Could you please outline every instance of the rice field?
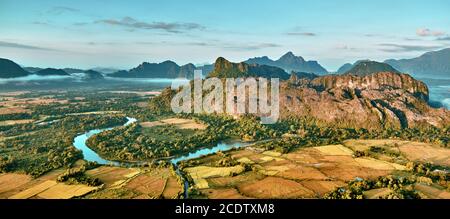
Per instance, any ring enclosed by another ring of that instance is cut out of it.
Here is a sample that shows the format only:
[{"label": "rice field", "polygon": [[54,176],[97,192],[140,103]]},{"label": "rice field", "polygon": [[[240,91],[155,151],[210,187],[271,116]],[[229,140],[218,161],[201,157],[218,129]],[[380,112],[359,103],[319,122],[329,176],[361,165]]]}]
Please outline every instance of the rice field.
[{"label": "rice field", "polygon": [[161,120],[157,121],[147,122],[142,122],[139,124],[143,127],[148,128],[159,126],[168,125],[174,125],[176,128],[181,129],[190,129],[203,130],[207,128],[208,127],[204,124],[199,123],[191,119],[174,118],[170,118],[168,119]]},{"label": "rice field", "polygon": [[154,199],[158,198],[171,199],[178,198],[178,197],[182,190],[182,186],[168,168],[156,168],[132,169],[113,167],[99,167],[89,174],[96,176],[105,182],[105,188],[87,196],[86,198],[117,199]]},{"label": "rice field", "polygon": [[32,181],[32,177],[24,174],[10,173],[6,173],[4,174],[0,174],[0,198],[5,198],[9,197],[7,196],[8,191],[14,190]]},{"label": "rice field", "polygon": [[[252,166],[252,170],[233,174],[228,171],[229,167],[223,168],[213,166],[220,156],[213,155],[197,159],[198,166],[187,168],[183,170],[191,176],[196,187],[206,197],[238,197],[237,194],[246,198],[319,198],[336,188],[344,186],[350,181],[357,179],[364,179],[373,180],[381,176],[395,174],[399,171],[405,171],[405,165],[369,157],[355,157],[353,150],[356,148],[376,146],[381,144],[387,147],[411,147],[414,143],[391,140],[371,140],[367,141],[349,141],[339,145],[329,145],[307,148],[301,148],[287,154],[283,154],[273,151],[264,151],[244,149],[227,152],[236,162]],[[390,192],[386,190],[374,190],[367,193],[367,198],[374,198],[386,195]],[[219,191],[226,193],[222,196]]]},{"label": "rice field", "polygon": [[97,178],[104,183],[106,188],[115,187],[115,186],[119,186],[125,182],[129,179],[135,176],[141,172],[138,169],[130,168],[113,167],[109,166],[101,166],[103,167],[96,168],[92,170],[86,171],[86,174],[94,178]]}]

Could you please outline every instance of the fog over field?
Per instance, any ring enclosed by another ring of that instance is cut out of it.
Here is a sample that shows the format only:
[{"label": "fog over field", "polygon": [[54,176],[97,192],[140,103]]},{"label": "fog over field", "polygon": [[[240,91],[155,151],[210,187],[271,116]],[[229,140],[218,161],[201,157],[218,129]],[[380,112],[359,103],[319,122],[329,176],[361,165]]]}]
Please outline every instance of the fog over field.
[{"label": "fog over field", "polygon": [[57,90],[66,89],[81,89],[85,90],[114,88],[135,89],[153,89],[157,90],[166,87],[171,86],[172,82],[182,83],[183,79],[178,80],[174,79],[151,79],[147,78],[143,79],[135,78],[118,78],[106,77],[101,80],[86,80],[83,73],[78,74],[76,73],[69,76],[46,76],[30,75],[25,77],[6,79],[0,79],[0,91],[30,90],[41,90],[41,91],[57,89]]}]

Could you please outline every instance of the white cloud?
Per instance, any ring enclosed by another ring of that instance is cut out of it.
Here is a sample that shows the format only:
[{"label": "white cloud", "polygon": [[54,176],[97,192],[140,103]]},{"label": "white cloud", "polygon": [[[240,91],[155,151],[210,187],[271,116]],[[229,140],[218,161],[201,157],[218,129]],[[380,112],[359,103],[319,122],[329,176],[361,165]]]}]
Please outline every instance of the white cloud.
[{"label": "white cloud", "polygon": [[423,37],[430,36],[440,36],[445,35],[445,32],[434,30],[432,30],[428,28],[420,28],[416,30],[416,34],[419,36]]}]

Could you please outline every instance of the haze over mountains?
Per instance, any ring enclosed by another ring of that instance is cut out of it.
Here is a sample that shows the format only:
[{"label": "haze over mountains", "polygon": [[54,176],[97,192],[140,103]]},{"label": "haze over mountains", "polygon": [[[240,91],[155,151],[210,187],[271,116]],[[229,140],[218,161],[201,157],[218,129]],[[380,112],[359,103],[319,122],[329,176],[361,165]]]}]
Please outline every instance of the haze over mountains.
[{"label": "haze over mountains", "polygon": [[216,61],[214,66],[214,70],[209,75],[209,77],[227,78],[248,77],[254,77],[275,78],[279,78],[283,80],[289,79],[290,75],[280,68],[272,66],[266,65],[253,64],[249,64],[245,62],[237,63],[233,63],[229,61],[222,57],[219,57]]},{"label": "haze over mountains", "polygon": [[10,60],[0,58],[0,78],[8,78],[23,77],[28,75],[29,73],[23,69],[18,65],[14,62]]},{"label": "haze over mountains", "polygon": [[[433,78],[450,78],[450,48],[443,49],[443,50],[428,52],[418,57],[410,59],[388,59],[383,62],[388,64],[397,70],[403,73],[407,73],[412,75],[416,77]],[[350,70],[354,66],[360,62],[369,60],[358,60],[353,64],[347,63],[340,67],[337,72],[338,74],[342,74]]]},{"label": "haze over mountains", "polygon": [[445,77],[450,78],[450,48],[441,50],[430,52],[424,54],[419,57],[410,59],[402,59],[398,60],[392,59],[386,60],[385,62],[402,72],[408,73],[416,76],[425,77]]},{"label": "haze over mountains", "polygon": [[[408,73],[414,76],[427,77],[449,77],[450,73],[450,48],[433,52],[428,52],[418,58],[397,60],[391,59],[384,61],[399,72]],[[128,71],[120,71],[109,75],[115,77],[146,78],[167,78],[186,77],[192,79],[194,69],[202,69],[204,75],[208,75],[214,68],[214,65],[195,66],[191,64],[180,66],[170,60],[162,63],[144,63],[139,66]],[[316,61],[306,61],[300,56],[295,56],[292,52],[288,52],[277,60],[272,60],[266,56],[251,58],[243,62],[249,64],[253,64],[277,67],[282,69],[288,73],[294,72],[311,73],[318,75],[325,75],[329,72]],[[345,73],[360,62],[369,61],[368,59],[356,61],[354,64],[346,63],[336,72],[339,74]]]},{"label": "haze over mountains", "polygon": [[166,61],[161,63],[151,63],[145,62],[140,65],[139,66],[128,71],[124,71],[124,70],[113,73],[109,75],[110,77],[131,78],[180,78],[182,77],[191,79],[194,75],[194,70],[197,68],[192,63],[181,66],[172,61]]},{"label": "haze over mountains", "polygon": [[[194,70],[199,69],[203,70],[203,75],[208,75],[214,69],[214,65],[195,66],[191,63],[181,66],[172,61],[169,60],[161,63],[151,63],[145,62],[140,65],[139,66],[128,71],[120,71],[107,75],[111,77],[128,78],[172,78],[185,77],[192,80],[194,74]],[[284,79],[290,77],[287,75],[283,75],[280,70],[283,70],[287,72],[295,71],[296,72],[304,72],[318,74],[327,74],[328,72],[316,61],[306,61],[300,56],[295,56],[292,52],[288,52],[279,59],[275,61],[270,59],[266,56],[257,58],[252,58],[241,63],[241,67],[250,68],[255,71],[255,75],[261,73],[261,67],[270,72],[274,71],[278,71],[277,75],[281,75]],[[246,66],[242,63],[251,64]],[[275,67],[280,69],[273,68]]]},{"label": "haze over mountains", "polygon": [[48,68],[40,70],[34,73],[37,75],[42,76],[69,76],[70,74],[63,70],[61,69]]},{"label": "haze over mountains", "polygon": [[[203,75],[207,75],[214,70],[214,65],[210,65],[196,66],[190,63],[181,66],[171,60],[160,63],[153,63],[145,62],[135,68],[128,70],[119,70],[108,68],[97,68],[92,70],[106,74],[110,77],[123,78],[174,78],[185,77],[192,80],[194,74],[194,70],[199,69],[203,70]],[[435,78],[444,77],[450,77],[450,48],[426,53],[419,57],[411,59],[400,59],[402,60],[389,59],[384,61],[396,70],[403,73],[408,73],[414,76]],[[295,56],[292,52],[288,52],[277,60],[272,60],[266,56],[247,59],[244,63],[249,64],[256,64],[260,66],[270,66],[282,69],[288,73],[294,72],[311,73],[318,75],[328,74],[327,70],[316,61],[306,61],[300,56]],[[4,59],[0,59],[0,78],[8,78],[23,77],[30,74],[45,75],[67,75],[86,72],[85,70],[75,68],[53,69],[45,69],[33,67],[27,67],[23,68],[10,60]],[[359,60],[353,64],[347,63],[342,66],[336,73],[343,74],[349,71],[353,67],[361,62],[369,60]],[[391,68],[385,70],[393,71]]]},{"label": "haze over mountains", "polygon": [[27,67],[23,68],[19,65],[11,60],[5,59],[0,59],[0,78],[7,79],[21,78],[33,75],[45,77],[50,76],[69,76],[77,74],[82,74],[82,79],[87,80],[94,80],[103,79],[104,77],[102,73],[96,71],[90,70],[85,71],[85,70],[70,68],[59,69],[51,68],[47,68]]},{"label": "haze over mountains", "polygon": [[[363,60],[359,61],[343,74],[337,75],[321,75],[304,72],[295,72],[288,73],[285,69],[270,65],[244,62],[233,63],[220,56],[214,64],[197,67],[192,64],[180,66],[174,62],[170,61],[159,63],[144,63],[128,71],[117,71],[106,76],[120,79],[133,78],[137,79],[148,78],[172,78],[183,77],[192,78],[195,69],[202,68],[212,72],[207,76],[224,78],[231,77],[255,77],[280,78],[282,82],[281,93],[281,107],[283,116],[295,115],[307,116],[330,123],[356,126],[361,123],[365,128],[376,127],[413,127],[425,123],[440,126],[448,123],[448,111],[433,109],[428,105],[429,93],[427,85],[420,81],[385,63]],[[5,78],[23,77],[29,75],[54,76],[72,76],[83,73],[83,80],[91,81],[104,79],[104,74],[91,70],[86,71],[77,69],[43,69],[33,68],[33,73],[28,72],[10,60],[0,59],[0,77]],[[294,63],[302,59],[290,53],[282,57],[283,63]],[[432,57],[441,53],[431,53]],[[422,58],[419,60],[427,60],[431,58]],[[440,62],[433,62],[433,66]],[[359,114],[356,119],[354,114]],[[435,58],[431,60],[443,60]]]},{"label": "haze over mountains", "polygon": [[265,56],[261,57],[251,58],[245,61],[246,63],[251,64],[255,64],[273,66],[281,68],[288,72],[294,71],[295,72],[301,72],[312,73],[322,75],[329,72],[316,61],[306,61],[300,56],[295,56],[292,52],[288,52],[277,60],[273,60]]}]

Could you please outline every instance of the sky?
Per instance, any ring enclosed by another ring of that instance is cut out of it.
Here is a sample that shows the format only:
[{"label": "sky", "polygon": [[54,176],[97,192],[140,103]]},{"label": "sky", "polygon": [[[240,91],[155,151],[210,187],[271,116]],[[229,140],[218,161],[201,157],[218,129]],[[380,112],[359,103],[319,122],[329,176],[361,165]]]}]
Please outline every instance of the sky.
[{"label": "sky", "polygon": [[450,47],[450,1],[446,0],[379,0],[375,1],[353,0],[244,0],[190,0],[131,0],[127,1],[111,0],[41,0],[37,1],[25,0],[0,0],[0,57],[10,59],[24,66],[47,67],[73,67],[80,68],[109,67],[125,69],[132,68],[143,62],[160,62],[171,59],[181,65],[189,63],[198,64],[213,63],[217,57],[221,56],[235,62],[243,61],[251,57],[268,56],[275,60],[289,51],[308,60],[316,60],[329,71],[335,71],[345,63],[365,59],[380,61],[391,58],[414,58],[426,52]]}]

